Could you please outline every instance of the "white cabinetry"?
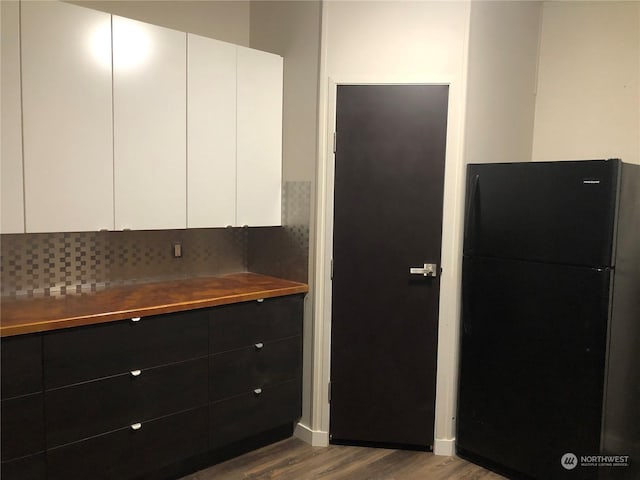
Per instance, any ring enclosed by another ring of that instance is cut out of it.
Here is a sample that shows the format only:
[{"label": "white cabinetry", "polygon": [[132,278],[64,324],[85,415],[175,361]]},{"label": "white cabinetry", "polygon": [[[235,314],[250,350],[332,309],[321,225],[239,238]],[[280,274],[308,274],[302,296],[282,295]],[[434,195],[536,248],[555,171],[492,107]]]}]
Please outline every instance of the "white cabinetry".
[{"label": "white cabinetry", "polygon": [[226,43],[192,34],[188,34],[188,95],[187,146],[187,224],[188,228],[223,227],[236,224],[236,46]]},{"label": "white cabinetry", "polygon": [[87,231],[113,228],[113,181],[111,68],[110,47],[110,15],[100,12],[59,2],[21,2],[23,124],[26,227],[26,232]]},{"label": "white cabinetry", "polygon": [[115,229],[178,229],[186,227],[186,33],[119,17],[113,15],[113,75],[115,206]]},{"label": "white cabinetry", "polygon": [[21,108],[20,99],[20,67],[19,6],[18,1],[4,1],[0,3],[1,13],[1,83],[1,139],[0,202],[1,206],[0,219],[1,226],[0,233],[24,233],[24,208],[22,158]]},{"label": "white cabinetry", "polygon": [[281,224],[282,126],[282,58],[273,54],[236,46],[189,34],[188,67],[188,227],[211,227],[231,225],[268,226]]},{"label": "white cabinetry", "polygon": [[234,226],[268,226],[281,224],[282,129],[282,57],[61,2],[2,2],[2,233],[195,228]]},{"label": "white cabinetry", "polygon": [[282,141],[282,115],[283,57],[238,46],[237,85],[237,225],[262,226],[281,225]]}]

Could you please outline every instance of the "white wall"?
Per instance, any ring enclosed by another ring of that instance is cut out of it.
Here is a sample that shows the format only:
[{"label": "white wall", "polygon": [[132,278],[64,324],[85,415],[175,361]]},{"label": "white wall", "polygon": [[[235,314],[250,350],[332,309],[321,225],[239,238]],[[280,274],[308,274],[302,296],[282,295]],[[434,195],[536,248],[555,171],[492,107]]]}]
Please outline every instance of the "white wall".
[{"label": "white wall", "polygon": [[473,1],[471,5],[465,138],[465,158],[468,163],[530,161],[532,152],[538,49],[542,2],[484,1]]},{"label": "white wall", "polygon": [[436,449],[448,454],[453,451],[453,424],[455,392],[455,379],[459,305],[458,300],[460,270],[459,253],[461,231],[463,160],[462,150],[467,40],[469,13],[469,2],[328,1],[323,4],[323,40],[320,85],[320,140],[318,174],[317,239],[315,328],[314,335],[316,363],[314,371],[314,401],[311,426],[319,439],[327,437],[329,422],[327,396],[327,383],[329,379],[330,297],[329,264],[332,248],[333,157],[330,134],[334,130],[335,83],[450,83],[450,103],[447,145],[442,263],[444,270],[441,283],[436,411]]},{"label": "white wall", "polygon": [[24,206],[22,152],[22,115],[20,87],[19,10],[18,1],[5,1],[0,3],[1,27],[1,78],[0,82],[1,86],[1,119],[0,124],[1,138],[0,187],[1,194],[0,232],[5,233],[24,233]]},{"label": "white wall", "polygon": [[249,46],[250,33],[249,28],[250,4],[249,0],[227,0],[205,1],[181,0],[79,0],[69,2],[121,16],[182,31],[186,31],[240,45]]},{"label": "white wall", "polygon": [[533,160],[589,159],[619,157],[628,162],[640,164],[640,2],[586,2],[544,2],[533,148]]},{"label": "white wall", "polygon": [[311,181],[315,175],[315,163],[317,148],[317,102],[320,43],[321,1],[317,0],[309,1],[268,1],[263,0],[251,2],[250,39],[250,47],[275,53],[284,56],[283,142],[283,181]]},{"label": "white wall", "polygon": [[[251,1],[250,41],[253,48],[272,52],[284,56],[283,137],[283,181],[312,182],[311,199],[315,198],[315,179],[318,127],[318,77],[320,46],[320,33],[322,4],[320,0],[298,1]],[[310,232],[309,275],[310,291],[305,300],[303,352],[303,407],[300,422],[304,427],[299,428],[297,434],[310,442],[311,409],[313,389],[312,382],[314,361],[313,356],[313,313],[312,308],[314,296],[313,275],[314,228],[311,224]]]}]

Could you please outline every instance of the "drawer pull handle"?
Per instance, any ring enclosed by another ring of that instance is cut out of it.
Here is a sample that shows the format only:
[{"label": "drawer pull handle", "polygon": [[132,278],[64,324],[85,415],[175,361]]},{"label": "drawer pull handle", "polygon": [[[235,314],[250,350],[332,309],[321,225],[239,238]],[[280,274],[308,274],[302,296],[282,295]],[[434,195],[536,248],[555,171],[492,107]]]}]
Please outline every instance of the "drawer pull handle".
[{"label": "drawer pull handle", "polygon": [[130,319],[132,320],[130,321],[135,322],[139,322],[141,319],[141,317],[134,317]]},{"label": "drawer pull handle", "polygon": [[264,346],[265,345],[261,342],[257,343],[255,345],[256,350],[261,350]]},{"label": "drawer pull handle", "polygon": [[260,388],[256,388],[258,389],[254,389],[253,391],[255,395],[260,395],[262,393],[262,389]]},{"label": "drawer pull handle", "polygon": [[134,423],[136,424],[132,424],[131,427],[132,430],[136,431],[141,429],[142,425],[141,423]]},{"label": "drawer pull handle", "polygon": [[134,370],[130,372],[131,376],[136,377],[140,376],[142,372],[141,370]]},{"label": "drawer pull handle", "polygon": [[260,303],[264,302],[264,298],[261,298],[257,299],[257,302]]}]

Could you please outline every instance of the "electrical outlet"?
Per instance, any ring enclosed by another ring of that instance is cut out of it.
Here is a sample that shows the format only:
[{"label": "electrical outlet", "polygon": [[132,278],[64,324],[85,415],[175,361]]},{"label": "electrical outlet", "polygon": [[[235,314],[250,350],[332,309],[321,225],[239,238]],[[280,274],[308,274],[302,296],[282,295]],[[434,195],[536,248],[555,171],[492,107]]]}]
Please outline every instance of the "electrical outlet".
[{"label": "electrical outlet", "polygon": [[182,256],[182,246],[180,242],[174,242],[172,245],[172,253],[174,258],[181,258]]}]

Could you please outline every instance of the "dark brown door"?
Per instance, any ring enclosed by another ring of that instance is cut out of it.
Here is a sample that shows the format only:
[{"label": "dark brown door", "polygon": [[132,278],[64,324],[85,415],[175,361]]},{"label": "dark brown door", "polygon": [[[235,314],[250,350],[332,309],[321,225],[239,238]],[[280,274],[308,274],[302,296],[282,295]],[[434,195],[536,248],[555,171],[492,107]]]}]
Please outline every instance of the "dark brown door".
[{"label": "dark brown door", "polygon": [[[433,446],[437,339],[443,196],[448,97],[448,87],[441,85],[344,85],[337,88],[333,270],[332,299],[331,379],[330,437],[333,443],[357,443],[421,447]],[[428,264],[435,264],[434,276],[430,276]],[[416,266],[427,273],[409,273]]]}]

